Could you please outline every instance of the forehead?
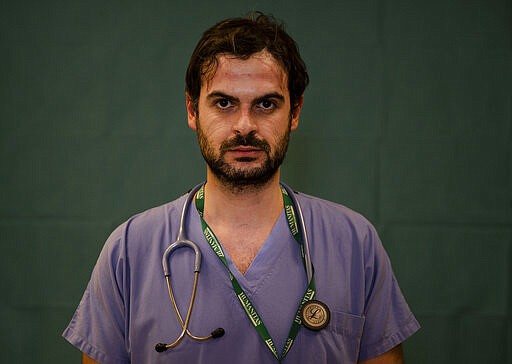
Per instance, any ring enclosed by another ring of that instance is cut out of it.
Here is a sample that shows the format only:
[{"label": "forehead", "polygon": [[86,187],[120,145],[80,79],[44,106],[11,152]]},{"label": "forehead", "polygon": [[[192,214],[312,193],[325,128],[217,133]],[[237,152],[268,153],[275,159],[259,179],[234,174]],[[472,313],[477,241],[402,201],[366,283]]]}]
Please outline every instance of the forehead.
[{"label": "forehead", "polygon": [[241,85],[277,89],[281,92],[288,94],[287,75],[282,65],[267,51],[262,51],[252,55],[246,59],[238,58],[232,55],[222,54],[217,56],[216,68],[206,75],[203,83],[201,89],[207,93],[218,87],[231,88],[235,88]]}]

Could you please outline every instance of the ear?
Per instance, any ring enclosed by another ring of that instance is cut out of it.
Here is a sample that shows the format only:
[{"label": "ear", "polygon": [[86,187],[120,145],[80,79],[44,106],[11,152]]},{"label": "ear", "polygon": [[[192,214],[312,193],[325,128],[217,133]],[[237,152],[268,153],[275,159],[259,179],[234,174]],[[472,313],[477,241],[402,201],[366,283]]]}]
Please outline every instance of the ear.
[{"label": "ear", "polygon": [[300,113],[303,105],[304,99],[304,95],[302,95],[299,100],[297,107],[293,110],[291,117],[291,126],[290,130],[293,131],[298,127]]},{"label": "ear", "polygon": [[189,127],[193,130],[197,130],[197,115],[191,98],[189,94],[187,92],[186,95],[186,103],[187,113],[188,123]]}]

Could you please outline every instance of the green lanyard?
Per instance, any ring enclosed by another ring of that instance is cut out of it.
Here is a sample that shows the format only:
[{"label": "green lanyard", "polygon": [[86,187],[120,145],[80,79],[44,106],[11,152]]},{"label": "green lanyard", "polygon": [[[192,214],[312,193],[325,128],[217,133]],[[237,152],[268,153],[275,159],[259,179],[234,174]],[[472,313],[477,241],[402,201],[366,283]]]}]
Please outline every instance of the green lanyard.
[{"label": "green lanyard", "polygon": [[[272,339],[260,316],[234,276],[229,269],[227,261],[221,245],[213,232],[203,218],[204,210],[204,184],[197,193],[195,199],[196,207],[200,217],[204,235],[209,245],[227,269],[229,273],[229,277],[236,295],[253,326],[268,348],[279,362],[282,361],[291,348],[301,326],[301,320],[300,315],[301,309],[305,302],[313,299],[316,291],[313,274],[296,313],[295,318],[292,324],[284,348],[280,357]],[[281,187],[286,217],[290,231],[297,242],[300,245],[302,258],[305,265],[305,260],[302,239],[299,231],[294,207],[290,197],[284,188]]]}]

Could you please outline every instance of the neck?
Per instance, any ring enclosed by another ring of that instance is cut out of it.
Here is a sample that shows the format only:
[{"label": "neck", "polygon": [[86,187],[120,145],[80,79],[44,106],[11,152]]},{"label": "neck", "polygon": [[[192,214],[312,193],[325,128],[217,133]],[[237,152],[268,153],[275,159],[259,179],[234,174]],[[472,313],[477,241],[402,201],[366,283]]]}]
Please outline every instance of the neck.
[{"label": "neck", "polygon": [[283,206],[282,196],[279,183],[279,173],[277,173],[268,183],[258,186],[245,186],[242,188],[235,188],[227,187],[213,176],[209,175],[205,187],[205,220],[210,223],[235,224],[239,225],[244,224],[258,224],[266,222],[274,223],[277,219],[282,210]]}]

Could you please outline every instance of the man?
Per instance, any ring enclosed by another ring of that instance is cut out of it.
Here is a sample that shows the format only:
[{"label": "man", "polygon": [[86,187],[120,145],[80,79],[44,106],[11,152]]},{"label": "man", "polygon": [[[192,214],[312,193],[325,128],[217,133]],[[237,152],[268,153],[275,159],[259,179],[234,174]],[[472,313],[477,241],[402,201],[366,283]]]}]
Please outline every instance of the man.
[{"label": "man", "polygon": [[[192,314],[188,315],[189,300],[194,290],[194,252],[190,249],[178,249],[164,259],[170,267],[168,288],[161,269],[162,254],[177,237],[185,197],[135,216],[114,231],[103,248],[84,296],[64,336],[82,351],[85,363],[361,363],[403,363],[401,343],[419,328],[398,287],[385,252],[373,227],[361,216],[342,206],[297,193],[304,219],[300,221],[300,212],[280,183],[280,166],[285,156],[290,134],[297,128],[308,78],[305,66],[292,39],[271,17],[257,14],[249,18],[226,19],[206,31],[192,55],[186,77],[186,103],[189,127],[196,131],[201,151],[207,164],[206,183],[194,194],[184,220],[188,238],[200,247],[203,262]],[[309,266],[304,238],[295,226],[303,224],[307,227],[310,255],[315,270],[304,271]],[[207,335],[213,330],[213,338],[193,339],[190,335]],[[172,310],[175,299],[179,315]]]}]

